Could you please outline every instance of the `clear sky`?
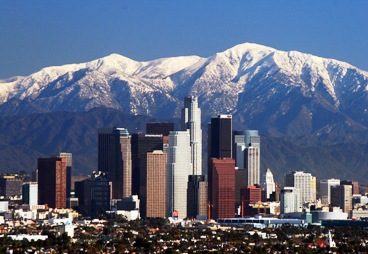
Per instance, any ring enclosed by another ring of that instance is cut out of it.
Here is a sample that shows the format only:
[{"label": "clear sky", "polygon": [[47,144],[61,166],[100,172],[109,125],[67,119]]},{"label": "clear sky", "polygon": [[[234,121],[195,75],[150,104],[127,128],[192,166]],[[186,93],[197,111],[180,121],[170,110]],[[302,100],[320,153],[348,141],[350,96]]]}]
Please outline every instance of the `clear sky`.
[{"label": "clear sky", "polygon": [[269,46],[281,50],[294,50],[348,62],[368,72],[368,0],[337,0],[309,1],[297,0],[284,1],[240,0],[149,0],[145,1],[137,0],[57,0],[0,0],[0,79],[18,75],[27,75],[48,66],[90,61],[113,53],[117,53],[140,61],[172,56],[187,55],[197,55],[206,57],[241,43],[251,42]]}]

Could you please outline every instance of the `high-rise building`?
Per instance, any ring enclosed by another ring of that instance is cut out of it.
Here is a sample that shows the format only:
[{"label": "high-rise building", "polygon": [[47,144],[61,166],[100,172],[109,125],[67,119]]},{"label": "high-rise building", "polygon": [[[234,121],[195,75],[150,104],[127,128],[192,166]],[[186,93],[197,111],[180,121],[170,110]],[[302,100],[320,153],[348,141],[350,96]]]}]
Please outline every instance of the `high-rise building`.
[{"label": "high-rise building", "polygon": [[248,186],[255,185],[260,185],[260,137],[257,130],[246,130],[244,131],[245,139],[245,146],[246,144],[245,153],[245,158],[244,160],[245,164],[245,168],[247,171],[247,176]]},{"label": "high-rise building", "polygon": [[352,187],[352,195],[356,195],[360,194],[359,189],[359,185],[358,181],[346,180],[342,180],[341,183],[341,185],[351,185]]},{"label": "high-rise building", "polygon": [[336,186],[340,185],[340,179],[336,179],[332,178],[333,179],[324,179],[320,180],[319,185],[319,195],[322,204],[329,205],[331,202],[331,186]]},{"label": "high-rise building", "polygon": [[38,205],[38,183],[36,182],[24,182],[22,186],[22,203],[25,204],[34,205]]},{"label": "high-rise building", "polygon": [[241,210],[241,189],[245,187],[247,187],[246,174],[246,170],[243,168],[235,168],[235,204],[236,208],[239,208],[238,213],[239,211],[238,215],[240,215]]},{"label": "high-rise building", "polygon": [[233,143],[234,141],[233,150],[233,158],[235,159],[236,163],[236,167],[240,169],[244,169],[245,167],[245,148],[246,150],[245,136],[244,131],[234,131],[233,134]]},{"label": "high-rise building", "polygon": [[334,207],[339,207],[344,211],[342,212],[349,213],[352,209],[352,185],[338,185],[334,186],[331,186],[331,206]]},{"label": "high-rise building", "polygon": [[114,127],[109,129],[99,129],[98,138],[98,169],[108,174],[108,178],[112,185],[112,199],[119,199],[130,196],[132,192],[132,170],[131,147],[131,137],[127,129]]},{"label": "high-rise building", "polygon": [[270,199],[272,192],[273,194],[276,190],[276,186],[274,180],[272,171],[268,168],[267,169],[265,173],[264,178],[262,185],[262,186],[266,193],[266,199]]},{"label": "high-rise building", "polygon": [[234,217],[235,213],[235,160],[228,158],[224,158],[220,159],[216,158],[210,158],[209,161],[209,199],[211,207],[211,219],[226,218],[230,218]]},{"label": "high-rise building", "polygon": [[208,158],[232,158],[232,115],[218,115],[218,117],[212,118],[208,133],[209,139],[209,145]]},{"label": "high-rise building", "polygon": [[152,152],[147,152],[145,157],[143,161],[145,165],[141,171],[140,178],[141,176],[140,195],[140,213],[143,218],[148,217],[159,217],[163,218],[166,217],[166,175],[167,157],[167,153],[165,153],[161,150],[155,150]]},{"label": "high-rise building", "polygon": [[284,186],[287,187],[295,187],[297,190],[299,194],[299,202],[298,206],[301,210],[302,209],[304,204],[310,202],[315,201],[315,196],[313,196],[312,181],[312,175],[309,173],[305,173],[302,171],[294,171],[285,175],[285,181]]},{"label": "high-rise building", "polygon": [[164,136],[169,136],[170,132],[170,131],[174,131],[174,123],[147,123],[146,126],[146,133],[149,134],[160,134]]},{"label": "high-rise building", "polygon": [[22,192],[22,187],[23,179],[17,175],[4,175],[0,177],[0,196],[3,196],[7,198],[11,198],[9,197],[20,195]]},{"label": "high-rise building", "polygon": [[282,214],[296,212],[300,212],[301,210],[299,204],[300,203],[299,198],[299,192],[296,188],[292,187],[284,187],[280,192],[280,213]]},{"label": "high-rise building", "polygon": [[[131,142],[132,174],[132,193],[139,196],[141,203],[145,203],[142,199],[140,191],[141,185],[146,186],[146,181],[142,179],[140,175],[147,171],[147,167],[146,160],[147,152],[151,152],[155,150],[163,150],[163,138],[162,134],[150,134],[138,133],[136,134],[132,134]],[[141,207],[145,207],[142,204]],[[144,215],[141,216],[145,217]]]},{"label": "high-rise building", "polygon": [[186,218],[187,214],[187,193],[188,179],[192,172],[190,137],[189,129],[188,131],[176,131],[170,132],[169,139],[168,160],[167,164],[166,181],[166,211],[167,209],[166,216],[171,218],[175,213],[175,217],[182,218]]},{"label": "high-rise building", "polygon": [[55,157],[62,158],[66,158],[67,160],[67,185],[66,189],[67,193],[66,192],[66,197],[69,198],[71,197],[71,187],[72,169],[72,153],[62,152],[60,152],[60,153],[54,156]]},{"label": "high-rise building", "polygon": [[79,204],[80,209],[82,213],[88,216],[95,217],[104,212],[110,210],[111,190],[111,185],[105,173],[100,171],[98,172],[93,172],[92,177],[79,182],[75,182],[75,194],[78,198]]},{"label": "high-rise building", "polygon": [[46,204],[52,208],[66,208],[66,189],[67,179],[66,181],[67,173],[66,167],[67,163],[67,158],[60,158],[52,157],[50,158],[38,158],[38,200],[39,204]]},{"label": "high-rise building", "polygon": [[187,211],[187,217],[190,218],[205,218],[207,215],[207,207],[206,205],[208,201],[208,184],[205,180],[205,176],[203,175],[191,175],[189,176],[188,187],[187,202],[188,206]]},{"label": "high-rise building", "polygon": [[192,162],[193,168],[192,175],[202,175],[202,140],[201,117],[201,111],[198,105],[198,98],[195,96],[184,97],[184,106],[181,111],[181,131],[189,130],[190,134],[190,142],[192,153]]}]

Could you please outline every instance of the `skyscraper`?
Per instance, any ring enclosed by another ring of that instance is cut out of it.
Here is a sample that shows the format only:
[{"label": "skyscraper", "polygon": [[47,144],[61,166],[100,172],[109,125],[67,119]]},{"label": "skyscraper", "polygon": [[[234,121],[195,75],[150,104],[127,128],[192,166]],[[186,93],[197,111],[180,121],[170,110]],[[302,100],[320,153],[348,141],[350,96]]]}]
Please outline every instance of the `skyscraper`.
[{"label": "skyscraper", "polygon": [[324,179],[320,180],[319,185],[319,196],[321,200],[321,203],[327,205],[331,203],[331,186],[336,186],[340,185],[340,181],[341,180],[332,178],[333,179]]},{"label": "skyscraper", "polygon": [[169,136],[170,132],[170,131],[174,131],[174,123],[147,123],[146,126],[146,133],[149,134],[161,134],[164,136]]},{"label": "skyscraper", "polygon": [[296,188],[292,187],[284,187],[280,192],[280,212],[281,214],[288,213],[297,212],[301,211],[299,205],[299,192]]},{"label": "skyscraper", "polygon": [[151,152],[147,152],[143,160],[146,165],[141,172],[141,182],[145,184],[140,184],[140,212],[142,217],[166,217],[166,175],[167,157],[167,153],[165,153],[161,150],[156,150]]},{"label": "skyscraper", "polygon": [[98,171],[100,172],[93,172],[92,177],[79,182],[75,182],[75,189],[76,197],[78,197],[80,209],[86,215],[94,217],[110,209],[111,190],[111,186],[109,180],[104,172]]},{"label": "skyscraper", "polygon": [[352,204],[352,189],[353,189],[352,185],[334,185],[336,186],[331,186],[331,206],[335,207],[339,207],[344,211],[342,212],[348,213],[353,209]]},{"label": "skyscraper", "polygon": [[98,140],[98,169],[108,174],[108,178],[112,183],[112,199],[119,199],[130,196],[132,191],[132,171],[131,148],[131,137],[127,129],[114,127],[109,129],[99,129]]},{"label": "skyscraper", "polygon": [[181,129],[184,131],[189,129],[190,135],[190,142],[192,153],[192,160],[193,170],[192,175],[202,175],[202,140],[201,117],[201,111],[198,105],[198,98],[194,96],[184,97],[184,106],[181,111]]},{"label": "skyscraper", "polygon": [[228,158],[224,158],[220,159],[216,158],[210,158],[209,161],[209,199],[211,206],[211,219],[226,218],[230,218],[234,217],[235,213],[235,160]]},{"label": "skyscraper", "polygon": [[[142,202],[141,192],[140,194],[141,185],[146,185],[146,180],[139,175],[143,174],[147,171],[147,167],[146,160],[147,152],[151,152],[155,150],[163,150],[163,136],[160,134],[152,134],[136,133],[132,135],[131,143],[132,163],[132,191],[133,195],[138,195]],[[141,205],[142,207],[145,205]]]},{"label": "skyscraper", "polygon": [[46,204],[52,208],[66,208],[66,179],[67,171],[66,173],[67,158],[60,158],[52,157],[50,158],[38,158],[38,198],[39,204]]},{"label": "skyscraper", "polygon": [[300,209],[302,209],[303,205],[308,202],[315,201],[315,196],[313,196],[312,183],[312,175],[309,173],[305,173],[302,171],[294,171],[285,175],[285,184],[284,182],[285,187],[295,187],[299,194],[298,207]]},{"label": "skyscraper", "polygon": [[247,130],[244,132],[245,136],[245,143],[246,147],[245,152],[245,168],[247,172],[247,176],[248,186],[256,185],[260,185],[260,138],[257,130]]},{"label": "skyscraper", "polygon": [[60,153],[54,156],[55,157],[62,158],[66,158],[67,160],[67,175],[66,196],[68,198],[70,198],[71,194],[71,186],[72,168],[72,153],[62,152],[60,152]]},{"label": "skyscraper", "polygon": [[209,127],[209,134],[208,132],[209,138],[209,158],[232,158],[232,115],[217,115],[219,116],[211,119],[211,124]]},{"label": "skyscraper", "polygon": [[166,181],[166,216],[169,217],[173,216],[174,213],[178,214],[178,218],[183,218],[187,217],[187,194],[188,178],[192,173],[191,152],[190,139],[190,135],[189,130],[185,131],[176,131],[170,132],[169,139],[168,160],[167,164]]}]

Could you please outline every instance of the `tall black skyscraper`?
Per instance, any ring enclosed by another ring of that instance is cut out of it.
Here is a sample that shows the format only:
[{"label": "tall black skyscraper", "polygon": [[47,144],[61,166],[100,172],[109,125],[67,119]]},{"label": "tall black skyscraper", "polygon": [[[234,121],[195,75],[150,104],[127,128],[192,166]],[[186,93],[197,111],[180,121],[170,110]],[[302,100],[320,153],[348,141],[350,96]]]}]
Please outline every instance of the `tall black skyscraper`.
[{"label": "tall black skyscraper", "polygon": [[209,158],[232,158],[232,115],[217,115],[219,116],[211,119],[211,124],[209,128]]},{"label": "tall black skyscraper", "polygon": [[107,173],[109,181],[112,181],[112,199],[119,199],[127,197],[131,195],[132,187],[132,171],[131,148],[131,137],[127,129],[123,128],[113,128],[109,129],[99,129],[98,138],[98,170]]},{"label": "tall black skyscraper", "polygon": [[174,131],[174,123],[147,123],[146,126],[146,133],[149,134],[161,134],[164,136],[169,136],[170,132],[170,131]]},{"label": "tall black skyscraper", "polygon": [[[140,195],[141,171],[144,171],[146,166],[144,158],[147,156],[147,152],[152,152],[155,150],[163,150],[163,136],[158,134],[149,134],[140,133],[136,134],[132,134],[132,195]],[[144,184],[146,183],[141,183]]]}]

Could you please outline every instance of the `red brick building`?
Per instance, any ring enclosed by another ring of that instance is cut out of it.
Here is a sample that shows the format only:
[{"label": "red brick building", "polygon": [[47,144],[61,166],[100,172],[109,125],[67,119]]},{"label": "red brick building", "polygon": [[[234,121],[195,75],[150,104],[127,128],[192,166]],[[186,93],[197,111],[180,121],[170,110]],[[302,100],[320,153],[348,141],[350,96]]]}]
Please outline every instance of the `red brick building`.
[{"label": "red brick building", "polygon": [[209,186],[211,210],[211,219],[226,218],[233,218],[235,215],[235,160],[228,158],[219,159],[213,158],[209,158],[209,170],[210,178]]},{"label": "red brick building", "polygon": [[67,158],[60,158],[55,157],[51,158],[38,158],[38,204],[46,204],[52,208],[66,208],[66,199],[67,177]]}]

